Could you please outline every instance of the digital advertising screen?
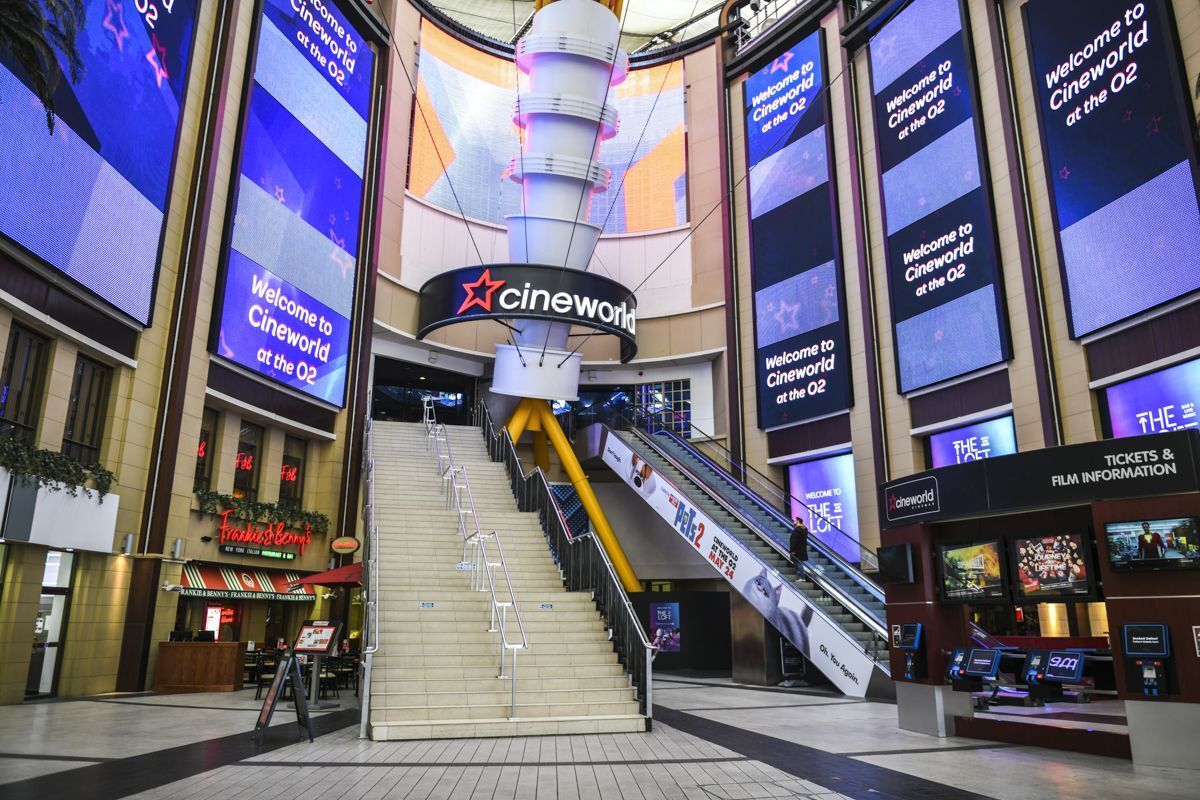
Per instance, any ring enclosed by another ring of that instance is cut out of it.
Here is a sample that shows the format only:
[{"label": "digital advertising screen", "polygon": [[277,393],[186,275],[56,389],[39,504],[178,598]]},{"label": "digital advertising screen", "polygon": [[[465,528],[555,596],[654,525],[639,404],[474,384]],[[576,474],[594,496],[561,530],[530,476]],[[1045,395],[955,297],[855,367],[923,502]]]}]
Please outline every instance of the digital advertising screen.
[{"label": "digital advertising screen", "polygon": [[1005,361],[1010,353],[990,195],[965,20],[959,0],[915,0],[882,27],[869,46],[876,129],[882,185],[888,273],[900,392],[909,392]]},{"label": "digital advertising screen", "polygon": [[953,602],[975,602],[999,600],[1004,599],[1005,591],[1001,545],[999,540],[957,545],[940,545],[938,549],[942,600]]},{"label": "digital advertising screen", "polygon": [[859,563],[861,559],[854,459],[851,453],[788,465],[788,485],[791,498],[791,519],[802,518],[812,535],[833,549],[845,560],[851,563]]},{"label": "digital advertising screen", "polygon": [[1189,517],[1181,518],[1138,520],[1106,523],[1105,528],[1109,561],[1114,569],[1133,570],[1200,569],[1200,541],[1197,536],[1197,519]]},{"label": "digital advertising screen", "polygon": [[[527,90],[527,76],[520,74],[512,61],[478,50],[423,20],[422,24],[408,184],[410,194],[455,214],[464,213],[467,218],[504,226],[506,216],[521,213],[521,186],[508,178],[509,163],[520,151],[521,131],[512,121],[519,86]],[[610,187],[583,200],[590,204],[588,219],[609,234],[648,232],[687,224],[684,83],[683,60],[630,71],[623,83],[610,91],[608,102],[619,114],[618,135],[600,143],[600,161],[611,169]]]},{"label": "digital advertising screen", "polygon": [[998,456],[1009,455],[1017,453],[1016,437],[1013,417],[1010,415],[934,434],[929,437],[931,468],[938,468]]},{"label": "digital advertising screen", "polygon": [[835,185],[832,178],[828,129],[829,106],[825,69],[823,30],[819,28],[747,78],[743,86],[747,129],[746,137],[749,190],[758,426],[768,430],[850,408],[852,397],[842,270],[839,259]]},{"label": "digital advertising screen", "polygon": [[139,3],[84,0],[85,22],[75,39],[83,69],[79,82],[72,82],[63,54],[56,52],[60,77],[54,98],[56,116],[53,134],[48,129],[45,111],[31,88],[32,81],[6,48],[0,48],[0,111],[3,115],[3,132],[0,136],[0,234],[144,326],[151,319],[175,150],[192,49],[198,0],[143,0]]},{"label": "digital advertising screen", "polygon": [[650,631],[653,645],[661,652],[679,653],[681,649],[681,629],[680,606],[678,602],[651,603],[649,607],[650,619]]},{"label": "digital advertising screen", "polygon": [[1080,337],[1200,289],[1200,206],[1198,202],[1193,110],[1180,71],[1180,47],[1169,3],[1158,0],[1090,0],[1086,3],[1032,0],[1023,6],[1048,180],[1073,337]]},{"label": "digital advertising screen", "polygon": [[1088,595],[1092,589],[1092,577],[1089,573],[1088,542],[1081,534],[1060,534],[1047,536],[1017,538],[1012,542],[1016,575],[1016,599],[1036,600],[1046,598]]},{"label": "digital advertising screen", "polygon": [[1108,387],[1105,392],[1109,423],[1113,437],[1118,438],[1199,427],[1200,421],[1197,412],[1200,405],[1200,360],[1193,360]]},{"label": "digital advertising screen", "polygon": [[240,166],[234,191],[235,204],[219,295],[221,308],[214,350],[219,356],[332,405],[343,405],[359,255],[358,251],[374,59],[370,45],[333,3],[316,0],[265,0],[262,6],[252,84],[244,110]]}]

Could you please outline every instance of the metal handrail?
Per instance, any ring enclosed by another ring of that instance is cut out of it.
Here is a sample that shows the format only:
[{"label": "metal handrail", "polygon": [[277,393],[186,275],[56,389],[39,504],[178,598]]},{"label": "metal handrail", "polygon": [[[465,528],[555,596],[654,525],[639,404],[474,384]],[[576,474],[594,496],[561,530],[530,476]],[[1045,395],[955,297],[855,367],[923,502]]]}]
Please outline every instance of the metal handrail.
[{"label": "metal handrail", "polygon": [[[459,533],[464,544],[460,565],[472,565],[471,591],[489,591],[491,602],[488,631],[499,633],[500,645],[498,678],[511,680],[510,710],[509,719],[516,719],[517,669],[517,651],[529,648],[528,638],[516,600],[498,532],[494,530],[487,534],[482,532],[466,466],[454,463],[449,436],[444,423],[438,423],[431,402],[427,400],[425,406],[427,449],[432,442],[438,472],[447,496],[447,506],[456,512]],[[501,600],[496,591],[496,567],[502,571],[508,596],[508,601]],[[520,637],[519,641],[509,641],[508,608],[512,609]],[[493,561],[488,557],[487,544],[488,540],[494,541],[499,561]],[[511,668],[507,675],[505,669],[505,650],[509,653]],[[468,561],[468,549],[472,552],[472,559]]]},{"label": "metal handrail", "polygon": [[594,535],[573,536],[544,472],[539,467],[526,474],[507,429],[496,430],[485,404],[476,405],[476,421],[484,436],[491,460],[504,463],[510,480],[510,487],[521,511],[538,512],[547,543],[568,591],[588,591],[605,620],[611,639],[636,691],[641,713],[646,717],[648,730],[652,727],[653,713],[652,662],[658,650],[651,643],[603,548]]},{"label": "metal handrail", "polygon": [[358,737],[366,739],[369,720],[371,680],[373,656],[379,649],[379,628],[381,583],[379,579],[378,546],[379,532],[374,518],[375,500],[375,486],[373,444],[373,424],[369,412],[365,417],[363,468],[365,486],[363,508],[363,519],[365,530],[365,545],[362,597],[364,605],[363,647],[360,652],[362,660],[360,728]]}]

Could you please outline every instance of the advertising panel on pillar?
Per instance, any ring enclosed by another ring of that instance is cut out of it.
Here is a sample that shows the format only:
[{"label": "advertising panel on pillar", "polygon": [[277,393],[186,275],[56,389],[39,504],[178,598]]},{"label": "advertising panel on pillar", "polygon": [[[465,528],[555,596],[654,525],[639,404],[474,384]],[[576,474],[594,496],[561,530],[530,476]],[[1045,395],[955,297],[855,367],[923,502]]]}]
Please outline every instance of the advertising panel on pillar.
[{"label": "advertising panel on pillar", "polygon": [[1013,417],[1009,415],[937,433],[928,437],[931,468],[936,468],[988,458],[1013,454],[1017,452],[1016,438]]},{"label": "advertising panel on pillar", "polygon": [[848,562],[858,564],[861,559],[856,488],[853,454],[848,453],[825,458],[788,465],[788,486],[791,499],[791,518],[802,518],[812,534],[837,551],[840,556]]},{"label": "advertising panel on pillar", "polygon": [[994,225],[965,15],[958,0],[915,0],[883,27],[870,44],[870,63],[883,199],[888,272],[900,392],[912,391],[1006,361],[1010,350]]},{"label": "advertising panel on pillar", "polygon": [[1113,437],[1124,437],[1200,427],[1200,359],[1177,365],[1108,387],[1104,392],[1109,428]]},{"label": "advertising panel on pillar", "polygon": [[0,234],[39,261],[45,263],[142,325],[150,323],[181,113],[193,43],[198,0],[142,0],[136,3],[87,0],[81,3],[85,16],[76,41],[82,69],[78,80],[72,80],[64,55],[55,51],[60,78],[54,94],[54,131],[47,130],[47,115],[32,90],[33,80],[18,64],[10,49],[0,47],[0,93],[3,124],[0,136]]},{"label": "advertising panel on pillar", "polygon": [[240,164],[233,190],[235,201],[218,295],[221,306],[211,348],[221,357],[332,405],[343,405],[350,334],[360,256],[358,252],[374,59],[373,49],[333,2],[314,0],[265,0],[257,23],[258,37],[252,81],[243,111]]},{"label": "advertising panel on pillar", "polygon": [[827,128],[829,108],[822,29],[816,30],[748,77],[744,85],[749,181],[758,422],[760,428],[774,428],[845,410],[852,401],[843,279],[838,248],[835,187],[831,175],[832,151]]},{"label": "advertising panel on pillar", "polygon": [[1170,3],[1159,0],[1098,0],[1067,4],[1050,0],[1033,0],[1023,6],[1047,173],[1072,334],[1078,338],[1200,289],[1200,210],[1194,116],[1181,70],[1180,46]]}]

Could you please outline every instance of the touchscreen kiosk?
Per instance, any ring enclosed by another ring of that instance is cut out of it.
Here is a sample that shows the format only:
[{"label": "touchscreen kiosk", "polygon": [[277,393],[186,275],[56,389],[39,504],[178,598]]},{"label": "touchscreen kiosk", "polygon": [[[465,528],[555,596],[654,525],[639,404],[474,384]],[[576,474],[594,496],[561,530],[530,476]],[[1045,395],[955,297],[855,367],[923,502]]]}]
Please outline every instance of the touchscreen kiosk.
[{"label": "touchscreen kiosk", "polygon": [[967,651],[962,648],[956,648],[951,654],[947,671],[947,677],[953,682],[961,681],[966,677],[965,672],[965,668],[967,661]]},{"label": "touchscreen kiosk", "polygon": [[998,670],[1000,655],[1000,650],[976,648],[969,651],[964,671],[967,676],[984,679],[991,679],[996,677]]},{"label": "touchscreen kiosk", "polygon": [[1127,624],[1122,628],[1122,642],[1124,653],[1128,690],[1149,697],[1156,697],[1174,693],[1174,676],[1171,667],[1171,651],[1169,631],[1165,624],[1157,623]]},{"label": "touchscreen kiosk", "polygon": [[1085,658],[1083,653],[1068,651],[1051,651],[1045,661],[1044,674],[1045,680],[1058,683],[1079,684],[1083,677]]},{"label": "touchscreen kiosk", "polygon": [[905,661],[904,678],[910,680],[925,678],[925,660],[922,653],[923,626],[919,623],[906,623],[901,626],[900,640],[897,646],[904,654]]}]

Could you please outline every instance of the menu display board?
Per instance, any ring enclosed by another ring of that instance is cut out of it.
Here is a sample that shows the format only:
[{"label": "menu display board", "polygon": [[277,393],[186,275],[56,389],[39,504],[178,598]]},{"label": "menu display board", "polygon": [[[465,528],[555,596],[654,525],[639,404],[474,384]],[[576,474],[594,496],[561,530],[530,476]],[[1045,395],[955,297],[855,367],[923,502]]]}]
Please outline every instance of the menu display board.
[{"label": "menu display board", "polygon": [[48,131],[46,113],[32,90],[33,79],[20,67],[9,48],[0,48],[0,92],[3,127],[0,139],[0,234],[141,324],[150,323],[173,166],[193,42],[198,0],[143,0],[120,3],[109,0],[83,0],[84,22],[75,41],[83,67],[78,81],[72,80],[64,55],[56,50],[51,68],[62,72],[55,94],[55,125],[53,134]]},{"label": "menu display board", "polygon": [[221,304],[213,348],[217,355],[332,405],[343,406],[351,324],[359,264],[358,251],[375,52],[334,2],[318,0],[264,0],[258,22],[257,55],[244,114],[239,171],[234,189],[235,205],[218,296]]},{"label": "menu display board", "polygon": [[959,0],[915,0],[880,28],[869,49],[883,199],[888,273],[900,392],[909,392],[1005,361],[1009,356],[1009,337],[1003,299],[992,207],[986,171],[965,18]]},{"label": "menu display board", "polygon": [[769,430],[849,408],[852,398],[842,270],[838,249],[835,188],[831,175],[831,148],[827,128],[829,106],[824,59],[823,30],[818,28],[749,77],[744,85],[749,181],[758,427]]},{"label": "menu display board", "polygon": [[294,652],[302,654],[314,654],[318,655],[333,654],[338,632],[340,628],[340,623],[320,620],[310,620],[303,624],[298,635],[293,648]]},{"label": "menu display board", "polygon": [[1200,289],[1200,209],[1194,115],[1180,68],[1180,49],[1171,4],[1160,0],[1089,0],[1085,3],[1065,3],[1060,0],[1032,0],[1023,6],[1048,180],[1073,337],[1081,337]]}]

